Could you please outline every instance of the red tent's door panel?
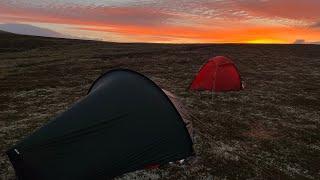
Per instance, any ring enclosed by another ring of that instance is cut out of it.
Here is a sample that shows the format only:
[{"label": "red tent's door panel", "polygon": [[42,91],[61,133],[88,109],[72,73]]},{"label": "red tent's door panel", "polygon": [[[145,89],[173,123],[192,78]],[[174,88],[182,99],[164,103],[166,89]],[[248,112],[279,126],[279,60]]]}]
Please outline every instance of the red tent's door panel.
[{"label": "red tent's door panel", "polygon": [[236,90],[240,90],[241,86],[240,78],[236,68],[235,68],[233,64],[226,64],[219,66],[219,67],[216,74],[215,89],[215,91],[221,91]]}]

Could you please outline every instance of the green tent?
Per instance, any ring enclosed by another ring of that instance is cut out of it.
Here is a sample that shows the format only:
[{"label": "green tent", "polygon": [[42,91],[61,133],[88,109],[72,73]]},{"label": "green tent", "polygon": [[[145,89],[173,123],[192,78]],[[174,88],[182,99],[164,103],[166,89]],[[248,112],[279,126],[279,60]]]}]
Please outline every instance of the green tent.
[{"label": "green tent", "polygon": [[119,69],[109,71],[96,80],[86,96],[38,130],[15,145],[7,153],[19,179],[41,180],[84,179],[104,179],[117,176],[124,173],[140,169],[156,164],[160,165],[185,158],[193,154],[192,141],[185,124],[177,110],[163,91],[149,79],[142,75],[130,70]]}]

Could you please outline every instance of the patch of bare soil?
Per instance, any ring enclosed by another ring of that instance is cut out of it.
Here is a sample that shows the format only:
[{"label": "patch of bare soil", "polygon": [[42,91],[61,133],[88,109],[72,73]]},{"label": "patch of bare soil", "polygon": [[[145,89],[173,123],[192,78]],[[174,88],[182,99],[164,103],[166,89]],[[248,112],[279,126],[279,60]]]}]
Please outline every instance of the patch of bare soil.
[{"label": "patch of bare soil", "polygon": [[260,122],[253,122],[253,123],[249,125],[249,127],[250,129],[246,132],[243,133],[244,136],[249,138],[253,138],[263,140],[272,140],[280,137],[279,136],[279,135],[271,130],[270,130],[264,125]]}]

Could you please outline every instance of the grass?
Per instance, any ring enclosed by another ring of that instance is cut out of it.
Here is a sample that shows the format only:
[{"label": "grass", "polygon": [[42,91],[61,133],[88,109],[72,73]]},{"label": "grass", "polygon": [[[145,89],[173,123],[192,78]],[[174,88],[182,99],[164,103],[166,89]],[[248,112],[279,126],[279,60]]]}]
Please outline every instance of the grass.
[{"label": "grass", "polygon": [[[240,44],[228,45],[209,44],[189,45],[151,44],[127,44],[46,38],[0,33],[0,172],[0,179],[15,179],[14,172],[5,153],[6,149],[44,124],[51,118],[62,112],[73,103],[85,95],[92,82],[102,73],[113,68],[129,68],[144,74],[156,82],[159,86],[180,96],[195,118],[193,123],[196,134],[195,148],[197,156],[182,166],[167,166],[154,170],[140,171],[123,175],[117,179],[188,179],[192,178],[203,179],[320,179],[320,111],[320,46],[314,45],[244,45]],[[227,55],[234,59],[246,84],[246,89],[238,92],[219,93],[201,92],[190,92],[187,88],[200,67],[209,58],[217,55]]]}]

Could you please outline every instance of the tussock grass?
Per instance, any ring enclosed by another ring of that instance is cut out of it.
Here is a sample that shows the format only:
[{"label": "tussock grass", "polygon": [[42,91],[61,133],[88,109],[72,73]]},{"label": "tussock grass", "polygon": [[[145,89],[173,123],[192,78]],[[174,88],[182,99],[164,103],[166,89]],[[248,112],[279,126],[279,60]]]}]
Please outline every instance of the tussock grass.
[{"label": "tussock grass", "polygon": [[[4,153],[9,147],[22,138],[28,135],[85,95],[92,82],[102,73],[113,68],[130,68],[146,75],[163,88],[171,91],[182,98],[183,102],[187,105],[195,118],[193,123],[196,133],[195,149],[197,156],[182,166],[167,166],[154,170],[145,170],[127,174],[117,179],[188,179],[192,178],[201,179],[285,179],[289,178],[304,179],[320,179],[320,115],[319,111],[320,103],[320,46],[312,45],[180,45],[106,43],[90,41],[83,41],[0,34],[0,161],[0,179],[15,179],[14,173],[8,160]],[[233,58],[239,69],[247,87],[244,91],[223,93],[197,92],[190,92],[187,88],[203,63],[210,57],[216,55],[227,55]]]}]

